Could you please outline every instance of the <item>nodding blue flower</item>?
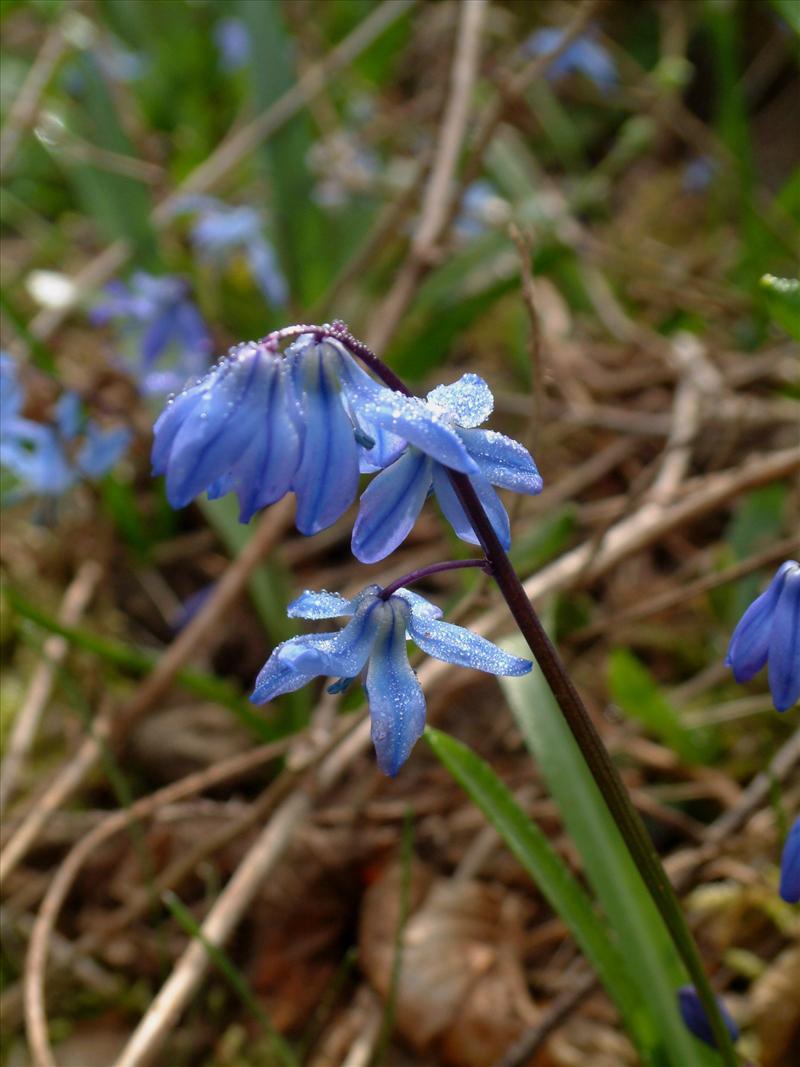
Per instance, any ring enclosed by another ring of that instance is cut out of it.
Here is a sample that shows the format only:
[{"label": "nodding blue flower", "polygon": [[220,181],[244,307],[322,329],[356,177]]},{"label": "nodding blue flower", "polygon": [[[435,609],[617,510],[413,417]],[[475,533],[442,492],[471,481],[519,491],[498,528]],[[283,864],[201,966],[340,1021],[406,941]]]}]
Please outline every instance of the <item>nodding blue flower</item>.
[{"label": "nodding blue flower", "polygon": [[250,57],[250,37],[247,27],[242,19],[234,17],[220,19],[215,26],[213,33],[214,41],[219,52],[222,69],[228,71],[236,71],[246,66]]},{"label": "nodding blue flower", "polygon": [[499,675],[521,675],[530,672],[532,663],[506,653],[492,643],[462,627],[441,621],[442,611],[422,597],[403,587],[384,599],[380,586],[370,585],[350,601],[335,593],[306,591],[287,608],[288,616],[316,620],[346,616],[352,619],[339,632],[298,636],[282,643],[273,652],[257,677],[251,700],[261,705],[284,693],[295,691],[320,675],[338,678],[330,690],[338,693],[366,669],[365,686],[378,765],[383,772],[394,777],[424,729],[426,708],[423,691],[408,659],[407,637],[428,654],[443,661]]},{"label": "nodding blue flower", "polygon": [[732,668],[735,680],[740,684],[748,681],[767,664],[769,683],[775,709],[782,712],[794,706],[800,697],[800,563],[791,559],[780,566],[767,589],[747,609],[733,632],[726,657],[726,665]]},{"label": "nodding blue flower", "polygon": [[[706,1012],[694,987],[689,985],[680,988],[677,993],[678,1006],[685,1026],[697,1038],[713,1048],[717,1047],[716,1042]],[[721,999],[717,997],[717,1002],[723,1021],[732,1041],[736,1042],[740,1035],[739,1030]]]},{"label": "nodding blue flower", "polygon": [[112,321],[120,328],[122,339],[133,341],[134,353],[126,353],[125,365],[145,394],[163,394],[180,389],[191,378],[195,378],[206,371],[212,349],[212,339],[199,311],[189,297],[188,285],[183,278],[168,275],[159,277],[136,271],[128,284],[118,281],[110,283],[105,290],[107,299],[95,307],[91,314],[92,321],[99,326]]},{"label": "nodding blue flower", "polygon": [[[549,81],[556,82],[573,73],[581,73],[594,83],[601,91],[606,92],[614,88],[618,82],[618,74],[614,60],[607,50],[593,39],[590,31],[579,37],[569,45],[559,57],[550,63],[546,75]],[[558,48],[564,37],[565,31],[558,28],[543,28],[534,32],[525,42],[522,47],[525,54],[535,57],[548,54]]]},{"label": "nodding blue flower", "polygon": [[263,235],[263,221],[257,209],[246,206],[230,206],[211,196],[189,196],[179,199],[173,210],[173,214],[191,212],[197,215],[191,230],[191,241],[201,259],[219,269],[241,254],[245,259],[253,279],[267,300],[274,305],[284,305],[288,298],[288,288],[272,246]]},{"label": "nodding blue flower", "polygon": [[795,821],[786,839],[782,853],[780,885],[779,892],[782,899],[789,903],[800,903],[800,816]]},{"label": "nodding blue flower", "polygon": [[529,494],[538,494],[542,488],[542,479],[530,454],[521,444],[497,432],[477,429],[493,411],[493,397],[485,381],[476,374],[466,374],[457,383],[438,387],[429,393],[426,401],[415,402],[444,425],[449,426],[462,446],[467,462],[445,461],[421,440],[412,440],[401,420],[396,420],[392,430],[410,443],[404,452],[375,478],[362,495],[352,538],[353,554],[363,562],[370,563],[383,559],[403,541],[412,528],[429,493],[433,491],[444,514],[461,540],[476,544],[478,540],[449,479],[446,467],[467,473],[503,546],[510,546],[510,525],[506,511],[492,486]]},{"label": "nodding blue flower", "polygon": [[259,510],[293,490],[297,497],[296,526],[303,534],[313,534],[329,526],[351,505],[357,492],[360,470],[376,470],[393,459],[409,440],[459,470],[476,468],[452,427],[424,404],[382,387],[367,374],[338,340],[304,333],[281,355],[269,339],[238,345],[200,381],[169,402],[156,423],[152,458],[154,474],[166,473],[167,498],[174,507],[183,507],[205,490],[212,499],[231,491],[239,496],[241,521],[246,522]]},{"label": "nodding blue flower", "polygon": [[23,393],[18,379],[16,363],[6,354],[0,354],[0,383],[2,387],[2,403],[0,409],[0,464],[12,478],[12,487],[3,494],[3,503],[12,503],[29,495],[54,497],[62,495],[82,478],[95,479],[103,475],[117,462],[128,446],[131,437],[129,429],[121,428],[105,430],[86,416],[80,398],[72,392],[64,393],[56,404],[54,424],[45,424],[22,417]]}]

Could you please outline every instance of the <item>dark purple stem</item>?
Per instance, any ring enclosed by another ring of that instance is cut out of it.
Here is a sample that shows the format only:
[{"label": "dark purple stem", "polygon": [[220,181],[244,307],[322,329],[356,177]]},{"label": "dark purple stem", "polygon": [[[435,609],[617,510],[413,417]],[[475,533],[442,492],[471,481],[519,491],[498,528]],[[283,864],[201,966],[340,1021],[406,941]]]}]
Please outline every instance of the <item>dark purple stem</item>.
[{"label": "dark purple stem", "polygon": [[422,568],[417,569],[397,579],[384,588],[379,595],[381,599],[386,600],[398,590],[436,573],[469,568],[475,568],[483,570],[487,574],[491,574],[491,565],[487,558],[472,559],[441,562]]},{"label": "dark purple stem", "polygon": [[[509,558],[498,538],[468,476],[448,469],[448,475],[481,544],[491,573],[550,688],[659,911],[700,997],[719,1048],[727,1064],[735,1065],[739,1062],[679,902],[646,829],[611,758],[561,660],[543,627]],[[309,332],[337,339],[391,389],[409,396],[414,395],[392,370],[362,342],[353,337],[345,323],[337,320],[330,326],[305,328]]]}]

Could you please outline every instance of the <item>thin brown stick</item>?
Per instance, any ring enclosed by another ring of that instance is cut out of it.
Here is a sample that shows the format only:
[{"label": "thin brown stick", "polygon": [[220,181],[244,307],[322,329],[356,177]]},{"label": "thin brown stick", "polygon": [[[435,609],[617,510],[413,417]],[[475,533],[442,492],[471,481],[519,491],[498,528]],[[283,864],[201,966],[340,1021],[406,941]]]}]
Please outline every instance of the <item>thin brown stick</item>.
[{"label": "thin brown stick", "polygon": [[25,855],[51,812],[63,804],[94,766],[101,755],[103,743],[118,745],[134,725],[166,692],[185,663],[201,648],[224,637],[223,620],[243,591],[252,573],[283,533],[291,518],[292,504],[288,498],[263,514],[245,548],[231,563],[197,614],[169,647],[150,675],[146,677],[113,721],[103,719],[102,734],[88,737],[75,755],[54,780],[43,799],[20,826],[0,854],[0,880],[5,879]]},{"label": "thin brown stick", "polygon": [[419,222],[413,237],[411,247],[395,283],[372,320],[373,324],[366,343],[374,350],[382,351],[411,301],[421,278],[435,257],[437,245],[447,224],[452,194],[452,183],[465,133],[471,105],[471,98],[479,67],[481,32],[487,6],[486,0],[471,0],[460,5],[458,31],[451,74],[450,89],[441,124],[433,166],[425,189]]},{"label": "thin brown stick", "polygon": [[[15,791],[20,770],[33,744],[41,718],[49,700],[58,666],[63,662],[69,646],[65,638],[54,635],[45,640],[41,658],[15,719],[0,766],[0,814]],[[58,617],[64,625],[75,626],[91,599],[102,574],[102,568],[92,560],[83,563],[65,593]]]}]

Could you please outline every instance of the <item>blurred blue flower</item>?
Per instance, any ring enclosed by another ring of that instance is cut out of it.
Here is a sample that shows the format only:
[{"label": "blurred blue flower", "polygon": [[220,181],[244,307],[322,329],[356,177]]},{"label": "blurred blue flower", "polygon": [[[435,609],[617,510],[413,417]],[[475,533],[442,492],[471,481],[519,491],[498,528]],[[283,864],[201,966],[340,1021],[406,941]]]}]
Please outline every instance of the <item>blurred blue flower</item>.
[{"label": "blurred blue flower", "polygon": [[97,479],[115,465],[128,446],[132,434],[125,428],[105,430],[85,415],[80,398],[72,392],[64,393],[56,404],[55,423],[48,425],[22,417],[23,394],[18,380],[16,363],[5,352],[0,357],[0,385],[2,389],[0,432],[0,464],[11,477],[12,485],[3,494],[3,503],[12,503],[29,495],[59,497],[83,478]]},{"label": "blurred blue flower", "polygon": [[306,591],[287,608],[289,616],[315,620],[346,616],[352,619],[340,632],[299,636],[282,643],[273,652],[257,678],[251,701],[261,705],[281,694],[297,690],[319,675],[339,678],[330,691],[340,692],[366,668],[365,687],[372,724],[372,737],[380,770],[394,777],[424,729],[426,709],[424,694],[408,659],[407,635],[425,652],[441,660],[498,675],[521,675],[530,672],[531,662],[507,654],[492,643],[462,627],[441,621],[442,611],[422,597],[403,587],[384,600],[380,586],[370,585],[350,601],[334,593]]},{"label": "blurred blue flower", "polygon": [[288,298],[288,288],[272,246],[263,235],[263,222],[257,210],[247,206],[229,206],[211,196],[189,196],[179,199],[173,210],[174,214],[191,213],[197,215],[191,230],[191,239],[200,259],[220,270],[239,254],[244,255],[252,277],[267,300],[274,305],[284,305]]},{"label": "blurred blue flower", "polygon": [[466,238],[475,237],[485,232],[489,227],[508,222],[509,206],[489,181],[481,179],[470,184],[465,191],[461,202],[460,211],[454,223],[454,228],[459,235]]},{"label": "blurred blue flower", "polygon": [[788,903],[800,903],[800,816],[795,821],[786,839],[783,850],[781,863],[780,896]]},{"label": "blurred blue flower", "polygon": [[697,156],[684,163],[681,182],[682,189],[687,193],[698,194],[704,192],[709,186],[716,175],[718,169],[716,161],[707,156]]},{"label": "blurred blue flower", "polygon": [[207,369],[212,346],[212,339],[199,311],[189,297],[188,285],[183,278],[168,275],[159,277],[136,271],[128,284],[118,281],[110,283],[105,290],[107,299],[92,310],[92,321],[99,326],[113,321],[120,329],[122,338],[133,341],[134,353],[126,359],[126,367],[146,394],[163,394],[182,388],[188,379],[195,378]]},{"label": "blurred blue flower", "polygon": [[[591,31],[584,34],[571,43],[557,59],[550,63],[546,76],[549,81],[556,82],[573,73],[581,73],[594,83],[601,91],[606,92],[614,88],[618,83],[618,75],[615,63],[609,52],[591,37]],[[523,53],[534,57],[548,54],[557,49],[563,40],[565,31],[558,28],[541,28],[529,36],[522,47]]]},{"label": "blurred blue flower", "polygon": [[213,33],[214,41],[219,52],[222,69],[228,71],[236,71],[244,67],[249,61],[251,48],[249,32],[243,20],[235,17],[222,18],[216,23]]},{"label": "blurred blue flower", "polygon": [[[371,563],[383,559],[403,541],[412,528],[429,494],[433,491],[444,514],[461,540],[477,544],[478,539],[451,484],[446,467],[467,473],[504,548],[510,546],[510,526],[507,513],[493,486],[533,495],[542,491],[542,480],[532,457],[522,445],[500,433],[476,428],[488,418],[493,409],[493,397],[485,381],[476,374],[466,374],[455,384],[438,387],[428,394],[426,401],[417,400],[416,404],[443,425],[449,427],[462,447],[463,455],[444,459],[423,440],[411,438],[400,419],[393,419],[393,431],[408,441],[409,447],[371,482],[362,496],[352,539],[353,554],[362,562]],[[364,414],[371,415],[367,404]]]},{"label": "blurred blue flower", "polygon": [[[685,1026],[693,1035],[714,1049],[717,1046],[706,1012],[694,987],[688,984],[680,988],[677,995],[679,1009]],[[732,1041],[736,1042],[739,1037],[739,1030],[721,999],[717,998],[718,1006],[724,1022]]]},{"label": "blurred blue flower", "polygon": [[767,589],[747,609],[733,632],[726,657],[726,665],[732,668],[735,680],[740,684],[748,681],[767,664],[769,683],[774,705],[781,712],[790,708],[800,699],[800,564],[792,559],[783,563],[776,573]]},{"label": "blurred blue flower", "polygon": [[167,498],[174,507],[183,507],[205,490],[211,499],[235,491],[240,501],[240,520],[246,522],[258,511],[293,490],[297,498],[296,525],[302,533],[311,535],[330,525],[350,506],[357,492],[360,469],[375,470],[392,461],[409,441],[424,449],[441,462],[460,470],[478,469],[454,430],[426,404],[386,389],[370,377],[338,341],[304,333],[282,354],[266,340],[236,346],[199,382],[169,402],[154,426],[153,473],[166,475]]}]

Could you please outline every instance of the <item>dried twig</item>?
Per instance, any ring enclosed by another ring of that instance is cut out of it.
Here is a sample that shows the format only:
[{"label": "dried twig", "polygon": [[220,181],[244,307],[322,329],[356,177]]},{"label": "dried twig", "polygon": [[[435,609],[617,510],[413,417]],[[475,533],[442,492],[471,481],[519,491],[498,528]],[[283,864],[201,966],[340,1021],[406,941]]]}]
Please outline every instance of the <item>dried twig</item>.
[{"label": "dried twig", "polygon": [[[0,768],[0,814],[17,787],[17,778],[35,738],[40,720],[49,699],[57,669],[66,655],[69,646],[65,638],[54,635],[45,640],[41,659],[32,678],[21,707],[15,718]],[[101,577],[102,569],[95,561],[86,561],[81,566],[65,594],[58,618],[61,623],[71,626],[76,624],[88,604]]]}]

